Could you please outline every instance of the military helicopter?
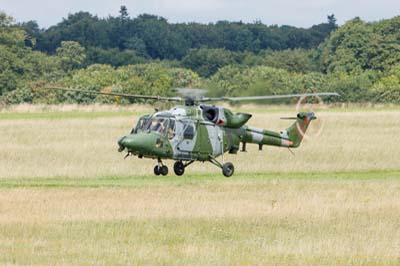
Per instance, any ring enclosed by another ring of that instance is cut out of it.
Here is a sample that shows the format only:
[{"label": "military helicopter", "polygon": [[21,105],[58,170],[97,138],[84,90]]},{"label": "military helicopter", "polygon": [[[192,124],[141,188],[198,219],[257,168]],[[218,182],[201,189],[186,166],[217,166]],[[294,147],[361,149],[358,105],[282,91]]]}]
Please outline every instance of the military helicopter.
[{"label": "military helicopter", "polygon": [[[234,174],[234,165],[230,162],[225,162],[224,153],[237,154],[240,148],[239,146],[242,142],[242,151],[246,151],[246,143],[258,144],[261,151],[264,145],[292,148],[299,147],[309,125],[316,117],[313,112],[301,112],[291,119],[296,121],[288,128],[279,132],[275,132],[246,125],[252,115],[247,113],[239,113],[233,114],[229,109],[205,103],[225,101],[231,102],[285,99],[297,97],[307,97],[340,96],[336,93],[316,93],[238,97],[218,97],[214,98],[204,97],[206,90],[186,88],[174,89],[184,97],[172,97],[141,95],[95,91],[56,87],[48,87],[46,88],[84,93],[161,101],[178,102],[184,103],[168,110],[158,111],[140,117],[136,125],[129,134],[118,140],[119,152],[127,151],[125,158],[132,155],[141,159],[146,158],[157,159],[157,164],[154,168],[154,174],[166,176],[169,168],[161,161],[165,159],[171,159],[175,161],[173,168],[176,175],[180,176],[184,174],[186,167],[197,161],[204,162],[209,162],[221,169],[224,176],[229,177]],[[221,155],[221,162],[216,159]]]}]

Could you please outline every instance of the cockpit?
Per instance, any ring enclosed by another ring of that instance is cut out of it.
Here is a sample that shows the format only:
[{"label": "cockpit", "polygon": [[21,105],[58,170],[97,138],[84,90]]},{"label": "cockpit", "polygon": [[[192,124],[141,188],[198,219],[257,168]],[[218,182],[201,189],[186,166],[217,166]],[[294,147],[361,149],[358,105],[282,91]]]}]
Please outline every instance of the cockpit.
[{"label": "cockpit", "polygon": [[171,139],[175,136],[175,121],[173,118],[159,117],[155,117],[151,118],[147,117],[141,117],[138,122],[136,126],[132,131],[132,133],[146,132],[147,133],[154,132],[159,134],[163,136],[167,136],[170,140]]}]

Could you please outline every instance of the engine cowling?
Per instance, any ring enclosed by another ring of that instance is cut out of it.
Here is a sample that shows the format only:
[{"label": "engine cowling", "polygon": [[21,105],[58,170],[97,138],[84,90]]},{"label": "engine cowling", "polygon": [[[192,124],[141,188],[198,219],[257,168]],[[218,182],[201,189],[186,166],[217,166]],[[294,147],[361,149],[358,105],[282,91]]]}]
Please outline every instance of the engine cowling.
[{"label": "engine cowling", "polygon": [[226,122],[224,126],[230,128],[239,128],[246,124],[248,121],[252,116],[251,114],[244,113],[240,113],[232,114],[229,110],[230,114],[226,112],[225,113]]},{"label": "engine cowling", "polygon": [[243,113],[238,113],[234,114],[228,109],[224,108],[220,108],[213,106],[212,106],[203,105],[199,107],[202,109],[204,119],[207,121],[212,122],[220,126],[231,128],[239,128],[246,124],[248,121],[252,116],[251,114]]}]

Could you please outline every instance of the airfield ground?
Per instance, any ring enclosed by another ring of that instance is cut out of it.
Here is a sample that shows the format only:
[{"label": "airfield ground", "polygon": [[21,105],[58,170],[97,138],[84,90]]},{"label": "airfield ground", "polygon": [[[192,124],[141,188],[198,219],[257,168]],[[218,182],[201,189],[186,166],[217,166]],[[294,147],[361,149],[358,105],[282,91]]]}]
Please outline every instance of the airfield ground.
[{"label": "airfield ground", "polygon": [[[236,174],[227,180],[213,165],[198,163],[187,169],[186,176],[155,177],[151,174],[155,161],[134,158],[122,159],[123,155],[117,152],[116,140],[130,131],[138,115],[152,110],[144,107],[119,108],[97,106],[40,108],[27,106],[0,111],[0,264],[19,265],[400,265],[400,107],[332,109],[324,110],[317,115],[326,123],[321,135],[304,143],[293,155],[286,149],[265,147],[260,153],[255,145],[246,153],[226,157],[236,165]],[[274,130],[285,128],[292,122],[278,119],[295,113],[291,107],[253,107],[248,111],[255,114],[248,124]]]}]

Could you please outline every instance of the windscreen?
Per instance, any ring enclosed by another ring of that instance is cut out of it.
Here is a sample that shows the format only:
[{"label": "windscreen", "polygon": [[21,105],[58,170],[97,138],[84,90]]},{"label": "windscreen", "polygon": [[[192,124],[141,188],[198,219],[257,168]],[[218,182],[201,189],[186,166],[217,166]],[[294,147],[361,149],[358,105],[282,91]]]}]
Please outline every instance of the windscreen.
[{"label": "windscreen", "polygon": [[136,126],[132,129],[131,133],[137,133],[145,130],[145,127],[149,119],[147,118],[142,118],[144,117],[140,118]]},{"label": "windscreen", "polygon": [[162,135],[165,135],[167,131],[169,119],[163,118],[153,118],[146,124],[145,129],[148,132],[154,132],[158,133]]}]

